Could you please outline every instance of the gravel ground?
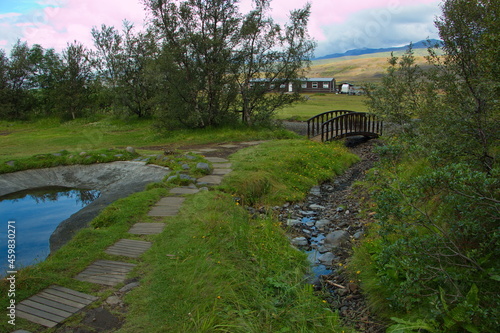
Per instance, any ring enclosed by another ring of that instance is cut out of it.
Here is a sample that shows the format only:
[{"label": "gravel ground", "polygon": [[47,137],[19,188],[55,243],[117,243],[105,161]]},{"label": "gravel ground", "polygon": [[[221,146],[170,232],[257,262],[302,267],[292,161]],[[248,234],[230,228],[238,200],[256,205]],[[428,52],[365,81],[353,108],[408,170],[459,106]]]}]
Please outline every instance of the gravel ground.
[{"label": "gravel ground", "polygon": [[297,122],[287,121],[282,121],[282,125],[287,129],[296,133],[300,135],[307,136],[307,124],[306,122],[302,122],[296,121]]}]

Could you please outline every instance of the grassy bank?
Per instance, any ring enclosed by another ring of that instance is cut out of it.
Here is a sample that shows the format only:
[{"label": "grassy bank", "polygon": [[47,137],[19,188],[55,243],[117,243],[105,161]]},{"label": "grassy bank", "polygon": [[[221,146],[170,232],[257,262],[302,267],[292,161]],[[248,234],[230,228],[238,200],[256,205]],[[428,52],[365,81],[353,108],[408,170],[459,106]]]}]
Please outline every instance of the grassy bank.
[{"label": "grassy bank", "polygon": [[[357,159],[339,145],[323,145],[302,140],[280,140],[245,149],[231,156],[234,170],[217,190],[197,194],[185,203],[179,216],[166,219],[167,228],[155,241],[153,249],[147,253],[139,275],[144,277],[141,287],[129,294],[127,298],[131,308],[121,332],[257,332],[342,332],[337,317],[304,281],[309,266],[305,254],[291,247],[289,241],[279,223],[272,215],[255,218],[251,218],[240,202],[251,203],[277,204],[304,198],[311,185],[340,172]],[[296,176],[297,170],[302,170],[301,177]]]}]

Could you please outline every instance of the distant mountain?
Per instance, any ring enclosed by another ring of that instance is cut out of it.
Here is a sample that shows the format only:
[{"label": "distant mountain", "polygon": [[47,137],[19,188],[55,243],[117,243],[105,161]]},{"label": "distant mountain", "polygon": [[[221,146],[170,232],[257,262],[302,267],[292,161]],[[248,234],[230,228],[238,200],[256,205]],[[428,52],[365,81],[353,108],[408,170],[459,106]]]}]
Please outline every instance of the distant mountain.
[{"label": "distant mountain", "polygon": [[[314,60],[319,60],[336,58],[348,56],[357,56],[361,55],[379,53],[384,52],[403,51],[407,49],[409,45],[400,47],[380,48],[376,49],[366,48],[350,50],[343,53],[337,53],[331,54],[313,59]],[[423,40],[413,44],[413,49],[419,49],[428,47],[427,40]],[[434,44],[438,43],[442,43],[441,41],[434,39],[430,39],[431,43]]]}]

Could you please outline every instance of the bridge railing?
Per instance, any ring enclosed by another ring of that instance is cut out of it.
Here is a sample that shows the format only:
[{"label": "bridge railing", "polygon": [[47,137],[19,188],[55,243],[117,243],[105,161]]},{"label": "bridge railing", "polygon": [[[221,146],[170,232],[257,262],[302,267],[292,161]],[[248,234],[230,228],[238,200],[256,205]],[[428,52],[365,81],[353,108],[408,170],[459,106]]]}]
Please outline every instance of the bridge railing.
[{"label": "bridge railing", "polygon": [[354,111],[346,110],[334,110],[332,111],[327,111],[312,117],[307,120],[307,132],[308,138],[312,138],[321,134],[322,124],[333,118],[346,114],[350,113],[354,113]]},{"label": "bridge railing", "polygon": [[383,131],[383,123],[381,119],[375,115],[370,113],[356,112],[351,112],[349,113],[343,114],[322,123],[321,128],[321,141],[323,142],[348,136],[361,135],[371,137],[377,137],[382,135]]}]

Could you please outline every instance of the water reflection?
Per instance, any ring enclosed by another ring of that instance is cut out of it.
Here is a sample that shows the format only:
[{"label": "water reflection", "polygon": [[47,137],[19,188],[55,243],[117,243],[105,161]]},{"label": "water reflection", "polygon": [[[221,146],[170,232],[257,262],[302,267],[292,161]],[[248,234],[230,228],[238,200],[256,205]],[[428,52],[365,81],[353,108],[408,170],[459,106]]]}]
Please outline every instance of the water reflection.
[{"label": "water reflection", "polygon": [[53,187],[46,187],[26,190],[13,193],[0,197],[0,202],[7,200],[17,201],[27,197],[35,201],[37,204],[49,201],[57,201],[63,197],[76,199],[76,203],[77,205],[81,203],[81,209],[99,197],[100,192],[96,190],[87,190],[69,189],[65,187]]},{"label": "water reflection", "polygon": [[0,276],[4,275],[7,268],[8,221],[15,221],[16,260],[15,265],[16,269],[42,261],[49,255],[49,238],[58,225],[63,221],[99,197],[100,192],[95,190],[81,190],[56,187],[48,187],[28,190],[7,195],[0,198]]}]

